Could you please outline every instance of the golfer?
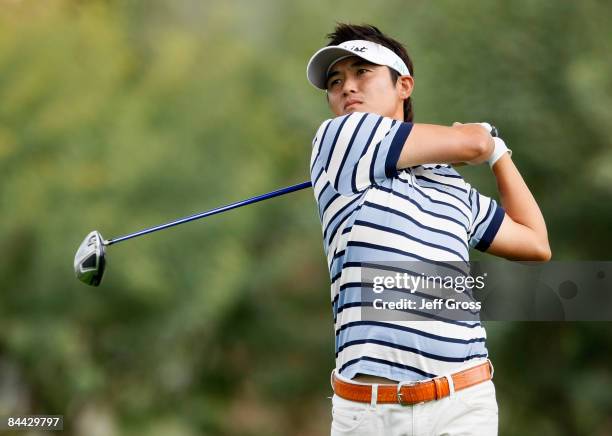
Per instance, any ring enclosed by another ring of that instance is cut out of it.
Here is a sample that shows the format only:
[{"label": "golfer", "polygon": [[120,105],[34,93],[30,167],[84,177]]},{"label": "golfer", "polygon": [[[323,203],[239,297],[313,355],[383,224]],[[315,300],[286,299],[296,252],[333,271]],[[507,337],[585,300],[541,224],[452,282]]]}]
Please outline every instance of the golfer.
[{"label": "golfer", "polygon": [[[492,137],[488,123],[471,123],[446,126],[413,123],[414,66],[404,46],[372,26],[339,24],[329,36],[329,45],[318,50],[308,62],[307,76],[310,83],[324,92],[333,117],[323,122],[314,136],[311,163],[311,178],[322,224],[324,244],[331,281],[331,297],[335,327],[336,362],[332,377],[332,435],[497,435],[498,413],[492,369],[485,343],[486,331],[479,321],[461,323],[441,320],[381,321],[361,320],[361,264],[385,261],[468,262],[470,247],[509,259],[547,261],[551,256],[545,223],[538,206],[501,139]],[[478,164],[488,162],[497,181],[501,204],[472,188],[450,165],[459,163]]]}]

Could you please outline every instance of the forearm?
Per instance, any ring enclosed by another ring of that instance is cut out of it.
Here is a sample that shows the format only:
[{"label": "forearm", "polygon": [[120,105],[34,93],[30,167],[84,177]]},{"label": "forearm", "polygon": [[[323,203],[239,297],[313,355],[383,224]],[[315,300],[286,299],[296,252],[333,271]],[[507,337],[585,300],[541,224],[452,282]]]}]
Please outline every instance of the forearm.
[{"label": "forearm", "polygon": [[548,236],[545,221],[538,205],[535,199],[509,155],[505,154],[495,164],[492,169],[497,181],[497,185],[501,203],[507,214],[515,222],[522,225],[531,230],[536,241],[545,250],[549,250]]}]

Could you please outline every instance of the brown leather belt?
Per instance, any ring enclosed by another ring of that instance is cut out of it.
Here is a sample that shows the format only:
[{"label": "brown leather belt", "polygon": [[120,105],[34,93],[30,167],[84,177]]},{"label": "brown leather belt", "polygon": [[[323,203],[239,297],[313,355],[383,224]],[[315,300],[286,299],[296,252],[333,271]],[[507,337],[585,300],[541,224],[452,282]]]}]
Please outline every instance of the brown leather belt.
[{"label": "brown leather belt", "polygon": [[[450,395],[450,389],[448,379],[444,376],[413,382],[403,382],[393,385],[378,384],[377,403],[394,403],[404,405],[408,405],[440,399]],[[481,364],[450,375],[453,381],[455,392],[491,379],[493,374],[490,360]],[[332,379],[332,384],[335,394],[347,400],[370,403],[372,395],[372,384],[357,384],[338,379],[334,373]]]}]

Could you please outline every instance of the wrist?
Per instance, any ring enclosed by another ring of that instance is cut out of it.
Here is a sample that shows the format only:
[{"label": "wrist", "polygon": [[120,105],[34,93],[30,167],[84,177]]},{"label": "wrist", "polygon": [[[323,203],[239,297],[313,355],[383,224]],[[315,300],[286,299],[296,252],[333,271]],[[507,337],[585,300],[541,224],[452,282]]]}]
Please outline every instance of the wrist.
[{"label": "wrist", "polygon": [[494,144],[494,148],[492,153],[487,162],[491,169],[499,159],[507,153],[510,157],[512,154],[512,150],[507,147],[505,143],[502,139],[498,137],[493,137]]}]

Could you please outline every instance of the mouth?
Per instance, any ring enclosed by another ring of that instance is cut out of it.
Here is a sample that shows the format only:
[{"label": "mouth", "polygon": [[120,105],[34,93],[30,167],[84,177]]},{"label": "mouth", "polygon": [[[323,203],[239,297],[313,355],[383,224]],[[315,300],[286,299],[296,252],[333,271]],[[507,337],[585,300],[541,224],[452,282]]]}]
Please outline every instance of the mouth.
[{"label": "mouth", "polygon": [[362,102],[357,100],[350,100],[346,102],[344,106],[344,110],[347,110],[353,108],[358,105],[361,104],[362,104]]}]

